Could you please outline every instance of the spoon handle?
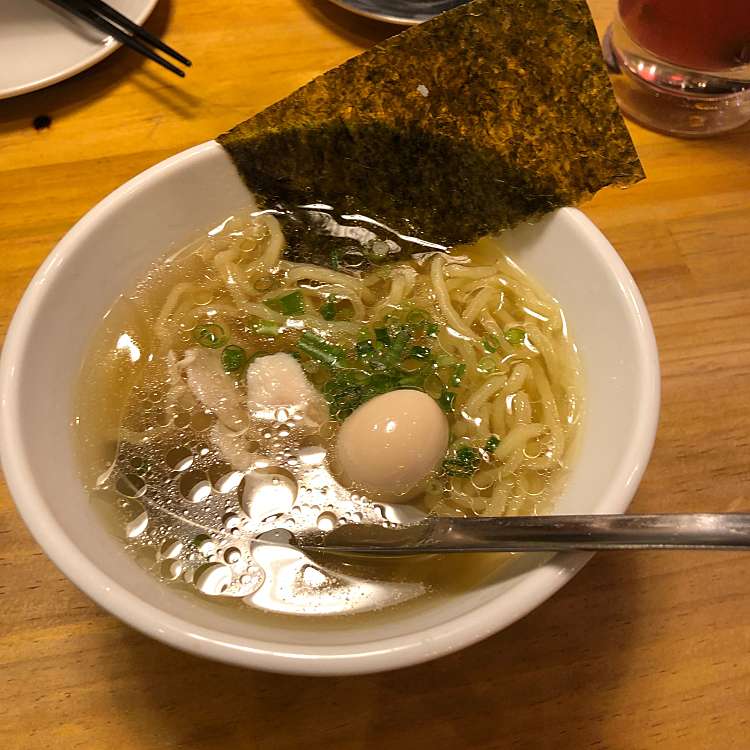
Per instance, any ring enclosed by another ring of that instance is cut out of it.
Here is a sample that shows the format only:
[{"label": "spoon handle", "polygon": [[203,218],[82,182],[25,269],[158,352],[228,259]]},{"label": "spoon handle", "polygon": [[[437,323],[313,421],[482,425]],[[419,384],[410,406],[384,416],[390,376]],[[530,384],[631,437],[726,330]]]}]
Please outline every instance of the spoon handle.
[{"label": "spoon handle", "polygon": [[395,527],[385,527],[374,525],[346,524],[314,539],[300,541],[300,546],[309,549],[354,553],[398,555],[457,552],[501,552],[586,550],[590,551],[656,549],[750,550],[750,514],[666,514],[662,515],[576,515],[554,516],[478,517],[466,518],[430,517],[418,523]]}]

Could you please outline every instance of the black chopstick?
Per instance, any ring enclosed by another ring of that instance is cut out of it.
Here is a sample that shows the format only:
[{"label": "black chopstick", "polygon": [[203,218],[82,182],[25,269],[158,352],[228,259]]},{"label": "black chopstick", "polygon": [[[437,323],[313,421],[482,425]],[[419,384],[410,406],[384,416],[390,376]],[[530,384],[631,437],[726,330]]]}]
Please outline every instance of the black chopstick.
[{"label": "black chopstick", "polygon": [[[68,11],[124,44],[179,76],[184,77],[186,73],[154,52],[140,40],[147,41],[189,67],[192,63],[149,32],[131,21],[117,11],[100,0],[51,0],[55,4]],[[122,26],[132,32],[132,35],[108,20],[105,14]]]},{"label": "black chopstick", "polygon": [[89,6],[91,6],[103,16],[107,17],[125,30],[131,32],[142,40],[149,43],[153,46],[169,55],[184,65],[188,67],[192,65],[191,61],[185,57],[144,28],[136,24],[129,19],[114,8],[101,0],[87,0]]}]

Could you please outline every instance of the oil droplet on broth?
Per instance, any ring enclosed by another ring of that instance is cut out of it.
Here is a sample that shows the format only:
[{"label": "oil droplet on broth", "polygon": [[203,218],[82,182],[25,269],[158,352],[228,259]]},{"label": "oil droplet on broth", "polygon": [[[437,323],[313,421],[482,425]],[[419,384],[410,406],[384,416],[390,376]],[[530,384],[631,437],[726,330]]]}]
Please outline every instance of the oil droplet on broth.
[{"label": "oil droplet on broth", "polygon": [[314,466],[322,464],[325,459],[327,451],[321,446],[314,445],[301,448],[298,452],[299,461],[304,465]]},{"label": "oil droplet on broth", "polygon": [[289,418],[289,413],[287,409],[283,408],[279,408],[275,413],[274,417],[278,423],[282,423],[287,422]]},{"label": "oil droplet on broth", "polygon": [[203,472],[197,471],[191,471],[181,476],[179,480],[179,486],[180,492],[185,501],[195,504],[204,502],[210,496],[212,491],[211,484]]},{"label": "oil droplet on broth", "polygon": [[333,512],[325,511],[318,516],[316,524],[321,531],[327,532],[333,530],[338,524],[337,516]]},{"label": "oil droplet on broth", "polygon": [[195,538],[194,543],[199,552],[205,557],[207,558],[216,553],[217,549],[217,544],[212,538],[207,535],[200,535]]},{"label": "oil droplet on broth", "polygon": [[183,565],[181,561],[168,559],[163,561],[160,569],[162,577],[168,580],[173,581],[179,578],[183,571]]},{"label": "oil droplet on broth", "polygon": [[245,475],[242,471],[231,471],[225,474],[224,474],[214,481],[213,485],[217,492],[224,494],[232,492],[238,488]]},{"label": "oil droplet on broth", "polygon": [[240,516],[235,513],[231,512],[225,514],[222,519],[222,523],[225,529],[230,531],[236,529],[240,526],[241,522]]},{"label": "oil droplet on broth", "polygon": [[261,521],[277,514],[283,514],[290,511],[297,497],[298,488],[297,483],[291,473],[283,469],[274,467],[267,469],[252,471],[245,475],[242,499],[242,509],[253,521]]},{"label": "oil droplet on broth", "polygon": [[143,496],[147,490],[147,483],[139,474],[123,474],[118,477],[116,484],[116,490],[122,497],[129,498],[138,498]]},{"label": "oil droplet on broth", "polygon": [[228,588],[232,580],[232,572],[230,568],[223,564],[219,563],[210,563],[197,569],[194,578],[194,586],[202,593],[211,596],[217,596],[225,592]]},{"label": "oil droplet on broth", "polygon": [[184,546],[180,540],[176,539],[167,539],[162,545],[160,549],[160,554],[163,559],[176,558],[180,555]]},{"label": "oil droplet on broth", "polygon": [[147,512],[144,510],[125,524],[125,533],[127,538],[132,539],[141,535],[147,528],[149,520]]},{"label": "oil droplet on broth", "polygon": [[182,447],[178,447],[169,451],[166,456],[166,462],[173,471],[180,472],[187,471],[193,465],[194,459],[192,452],[188,448]]}]

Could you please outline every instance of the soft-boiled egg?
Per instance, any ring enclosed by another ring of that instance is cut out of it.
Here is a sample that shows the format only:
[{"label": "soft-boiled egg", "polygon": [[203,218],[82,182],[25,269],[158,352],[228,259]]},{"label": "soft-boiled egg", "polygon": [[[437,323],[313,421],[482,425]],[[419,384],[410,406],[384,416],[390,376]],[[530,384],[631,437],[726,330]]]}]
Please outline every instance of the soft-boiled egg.
[{"label": "soft-boiled egg", "polygon": [[380,395],[360,406],[346,419],[339,430],[336,442],[336,463],[342,482],[372,498],[392,502],[403,502],[412,499],[444,457],[449,439],[449,429],[446,417],[433,399],[421,391],[401,389]]}]

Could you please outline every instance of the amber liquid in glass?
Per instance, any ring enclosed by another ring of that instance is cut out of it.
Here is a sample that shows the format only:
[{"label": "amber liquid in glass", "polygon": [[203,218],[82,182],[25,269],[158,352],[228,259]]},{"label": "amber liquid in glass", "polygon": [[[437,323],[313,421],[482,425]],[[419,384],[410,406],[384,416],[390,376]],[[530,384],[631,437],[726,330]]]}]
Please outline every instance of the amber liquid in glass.
[{"label": "amber liquid in glass", "polygon": [[695,70],[716,71],[750,63],[750,0],[619,0],[619,10],[622,21],[634,41],[653,54],[676,65]]}]

